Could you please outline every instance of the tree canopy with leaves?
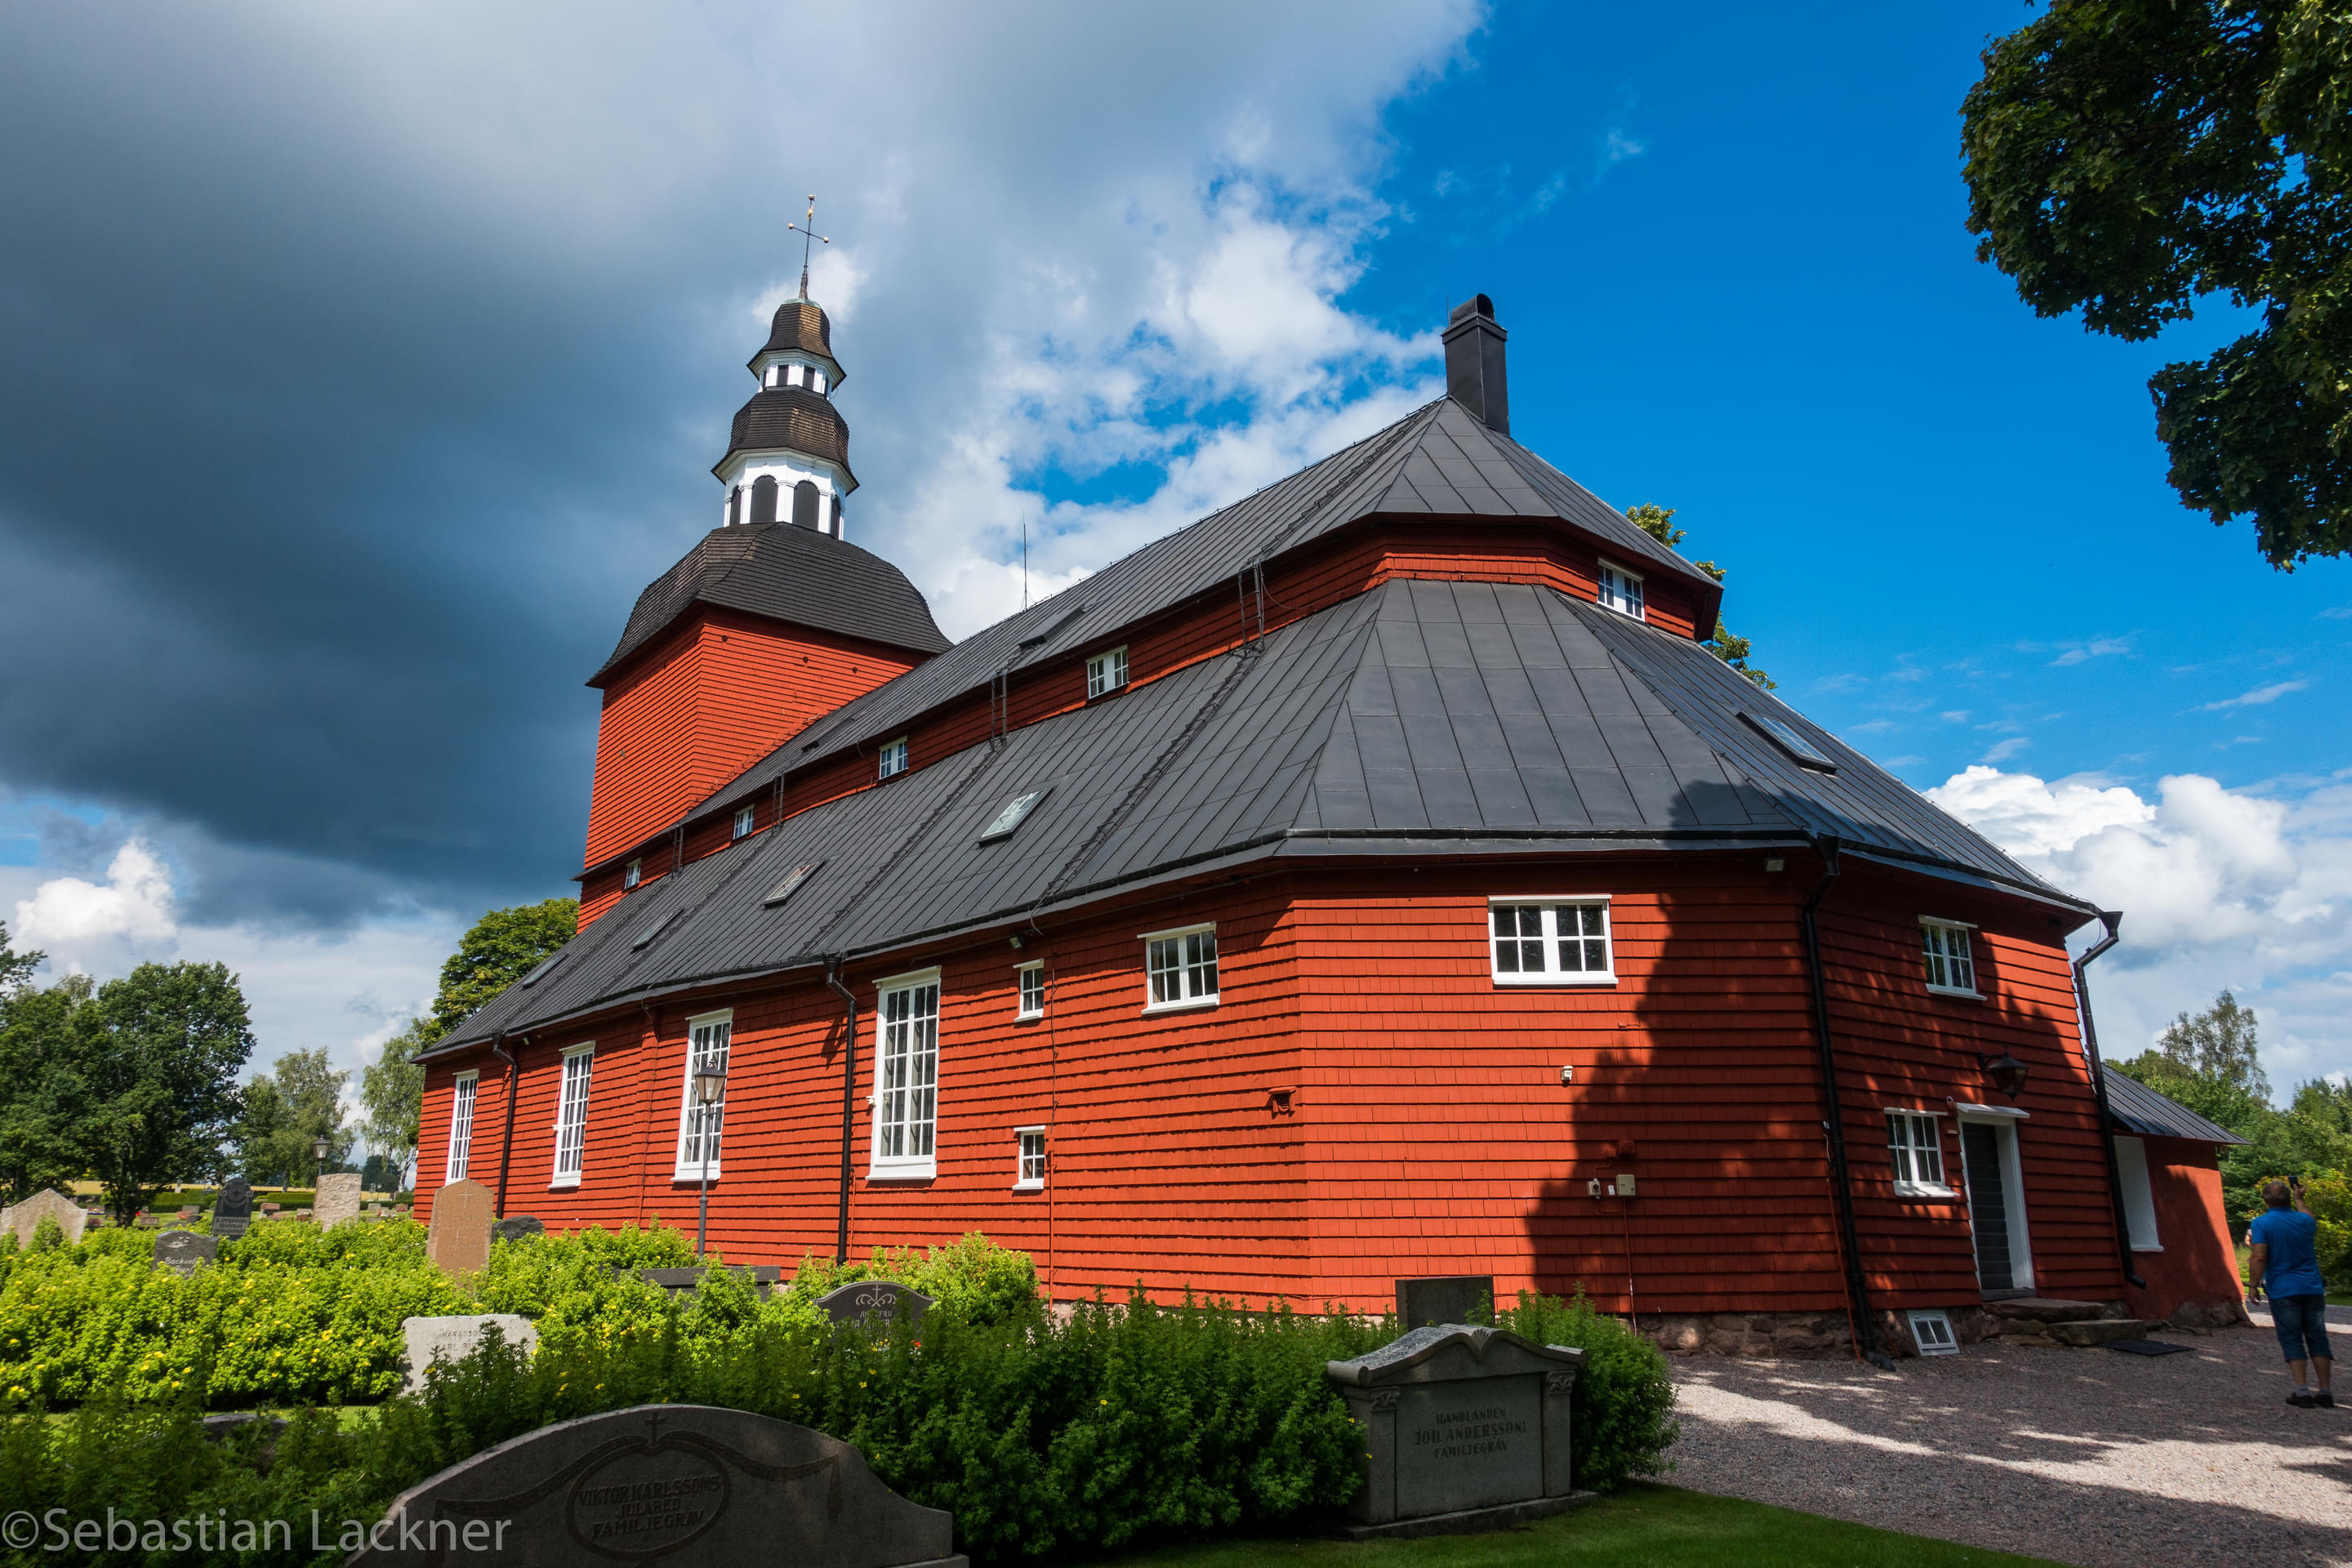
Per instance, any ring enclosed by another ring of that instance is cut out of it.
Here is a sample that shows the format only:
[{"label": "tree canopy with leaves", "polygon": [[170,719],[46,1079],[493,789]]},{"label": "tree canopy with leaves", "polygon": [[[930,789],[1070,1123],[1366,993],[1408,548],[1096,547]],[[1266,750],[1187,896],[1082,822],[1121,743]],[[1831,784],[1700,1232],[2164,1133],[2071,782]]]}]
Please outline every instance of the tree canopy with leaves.
[{"label": "tree canopy with leaves", "polygon": [[488,910],[464,935],[457,949],[443,965],[438,991],[431,1013],[434,1039],[446,1034],[577,934],[578,906],[575,899],[557,898],[536,904]]},{"label": "tree canopy with leaves", "polygon": [[[1750,640],[1731,635],[1718,615],[1714,631],[1704,646],[1719,659],[1764,689],[1776,689],[1777,684],[1763,669],[1750,666]],[[1627,518],[1670,549],[1687,537],[1687,530],[1673,525],[1675,510],[1645,503],[1628,510]],[[1720,585],[1727,576],[1726,570],[1710,560],[1693,563]]]},{"label": "tree canopy with leaves", "polygon": [[243,1113],[236,1131],[237,1163],[249,1181],[293,1185],[314,1181],[324,1169],[316,1154],[316,1142],[322,1138],[330,1143],[326,1165],[339,1164],[347,1158],[356,1135],[346,1124],[340,1099],[351,1075],[330,1068],[327,1049],[322,1047],[281,1055],[268,1076],[257,1076],[245,1090]]},{"label": "tree canopy with leaves", "polygon": [[2276,567],[2352,550],[2352,9],[2327,0],[2053,0],[2042,16],[1986,48],[1983,75],[1963,103],[1965,174],[1979,255],[2012,278],[2022,300],[2043,317],[2081,310],[2088,330],[2138,342],[2218,298],[2259,313],[2260,326],[2203,359],[2167,364],[2149,382],[2174,487],[2186,504],[2220,522],[2251,517],[2261,552]]},{"label": "tree canopy with leaves", "polygon": [[142,963],[127,976],[99,987],[89,1001],[96,1017],[76,1039],[88,1041],[82,1068],[81,1143],[118,1223],[126,1224],[164,1184],[220,1173],[223,1142],[244,1108],[236,1078],[255,1046],[238,980],[223,964],[183,962],[168,965]]},{"label": "tree canopy with leaves", "polygon": [[425,1068],[413,1059],[431,1046],[437,1037],[428,1017],[418,1017],[383,1044],[376,1061],[363,1068],[360,1096],[365,1117],[362,1129],[372,1150],[397,1173],[404,1172],[418,1143]]}]

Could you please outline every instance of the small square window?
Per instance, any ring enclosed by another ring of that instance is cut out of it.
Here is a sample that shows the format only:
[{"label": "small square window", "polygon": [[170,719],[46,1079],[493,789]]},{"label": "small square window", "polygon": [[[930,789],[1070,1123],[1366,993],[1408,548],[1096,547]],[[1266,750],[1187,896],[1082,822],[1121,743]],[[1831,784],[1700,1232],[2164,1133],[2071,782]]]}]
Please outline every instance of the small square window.
[{"label": "small square window", "polygon": [[752,833],[755,817],[755,808],[746,805],[736,811],[733,819],[731,839],[740,839]]},{"label": "small square window", "polygon": [[1017,969],[1017,1019],[1034,1019],[1044,1016],[1045,1003],[1045,988],[1041,961],[1021,964]]},{"label": "small square window", "polygon": [[623,891],[633,890],[640,885],[642,875],[642,859],[632,859],[625,865],[623,876]]},{"label": "small square window", "polygon": [[1964,924],[1921,917],[1926,982],[1930,992],[1973,997],[1979,995],[1972,953],[1972,928]]},{"label": "small square window", "polygon": [[878,752],[877,779],[887,779],[907,772],[908,765],[908,740],[901,737],[884,743]]},{"label": "small square window", "polygon": [[1645,619],[1643,577],[1603,560],[1600,564],[1599,600],[1602,606],[1637,619]]},{"label": "small square window", "polygon": [[1046,1148],[1046,1131],[1044,1127],[1016,1128],[1016,1191],[1041,1191],[1045,1184],[1047,1167]]},{"label": "small square window", "polygon": [[1933,1115],[1902,1110],[1886,1111],[1895,1189],[1899,1196],[1949,1196],[1953,1194],[1946,1180],[1938,1121]]},{"label": "small square window", "polygon": [[1087,662],[1087,695],[1090,700],[1124,687],[1129,679],[1128,649],[1123,646],[1090,658]]},{"label": "small square window", "polygon": [[1492,977],[1499,984],[1607,984],[1615,982],[1609,900],[1586,897],[1571,900],[1490,900]]},{"label": "small square window", "polygon": [[1958,1347],[1946,1310],[1941,1309],[1909,1310],[1907,1316],[1914,1342],[1921,1356],[1957,1354]]},{"label": "small square window", "polygon": [[1214,1005],[1219,999],[1217,941],[1213,925],[1146,935],[1147,1012]]}]

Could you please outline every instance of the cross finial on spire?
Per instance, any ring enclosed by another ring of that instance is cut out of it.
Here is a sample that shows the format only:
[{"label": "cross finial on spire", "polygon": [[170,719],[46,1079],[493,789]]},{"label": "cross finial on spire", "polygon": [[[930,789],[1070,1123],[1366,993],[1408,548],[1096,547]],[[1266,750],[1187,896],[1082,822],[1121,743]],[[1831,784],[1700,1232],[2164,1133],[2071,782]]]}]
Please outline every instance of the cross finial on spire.
[{"label": "cross finial on spire", "polygon": [[813,193],[808,198],[809,204],[804,220],[798,224],[788,224],[788,231],[803,234],[803,265],[801,272],[799,296],[804,301],[809,296],[809,263],[812,242],[830,244],[829,237],[813,233],[813,223],[816,197]]}]

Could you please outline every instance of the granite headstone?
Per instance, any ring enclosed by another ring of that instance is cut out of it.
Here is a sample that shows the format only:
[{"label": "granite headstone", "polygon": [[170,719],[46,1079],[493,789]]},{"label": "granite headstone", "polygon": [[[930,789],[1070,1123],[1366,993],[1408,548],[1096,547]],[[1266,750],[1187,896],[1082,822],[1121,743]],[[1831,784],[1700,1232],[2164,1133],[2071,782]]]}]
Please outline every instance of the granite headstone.
[{"label": "granite headstone", "polygon": [[231,1176],[218,1192],[213,1211],[212,1234],[216,1237],[226,1239],[242,1237],[250,1225],[253,1206],[252,1187],[243,1175]]},{"label": "granite headstone", "polygon": [[446,1272],[455,1275],[477,1272],[487,1267],[494,1219],[495,1196],[489,1187],[467,1178],[444,1185],[434,1198],[426,1247],[428,1259]]},{"label": "granite headstone", "polygon": [[614,1411],[546,1426],[484,1451],[422,1482],[392,1502],[374,1542],[358,1543],[345,1568],[486,1561],[566,1568],[594,1562],[648,1563],[688,1556],[703,1568],[788,1563],[805,1568],[963,1568],[969,1560],[953,1551],[952,1516],[909,1502],[879,1481],[856,1447],[810,1429],[745,1412],[695,1405],[656,1405]]},{"label": "granite headstone", "polygon": [[1349,1504],[1353,1536],[1425,1534],[1493,1529],[1564,1510],[1590,1497],[1572,1489],[1570,1401],[1585,1357],[1582,1350],[1539,1345],[1508,1331],[1450,1324],[1416,1328],[1368,1356],[1327,1364],[1364,1437],[1364,1483]]},{"label": "granite headstone", "polygon": [[902,1312],[917,1321],[935,1300],[898,1282],[884,1280],[865,1280],[841,1286],[819,1300],[816,1305],[836,1323],[856,1321],[868,1321],[886,1326]]},{"label": "granite headstone", "polygon": [[172,1269],[184,1278],[193,1274],[200,1265],[216,1261],[217,1241],[214,1237],[192,1231],[175,1230],[157,1237],[154,1252],[154,1267]]},{"label": "granite headstone", "polygon": [[436,1361],[452,1362],[462,1360],[480,1347],[486,1329],[497,1325],[506,1344],[535,1349],[538,1340],[534,1324],[516,1313],[407,1318],[404,1320],[405,1392],[415,1393],[424,1388],[426,1370]]},{"label": "granite headstone", "polygon": [[1467,1323],[1475,1316],[1492,1317],[1494,1298],[1492,1276],[1400,1279],[1396,1280],[1396,1311],[1401,1329],[1408,1330],[1433,1325]]},{"label": "granite headstone", "polygon": [[362,1176],[354,1173],[321,1174],[318,1179],[312,1212],[319,1227],[325,1229],[358,1216],[362,1204]]},{"label": "granite headstone", "polygon": [[89,1215],[68,1196],[53,1189],[39,1192],[19,1203],[0,1210],[0,1228],[16,1235],[20,1248],[29,1249],[42,1219],[55,1219],[68,1246],[81,1241]]},{"label": "granite headstone", "polygon": [[516,1241],[530,1236],[542,1236],[546,1234],[545,1225],[534,1215],[522,1215],[504,1217],[497,1221],[493,1228],[494,1239],[504,1241]]}]

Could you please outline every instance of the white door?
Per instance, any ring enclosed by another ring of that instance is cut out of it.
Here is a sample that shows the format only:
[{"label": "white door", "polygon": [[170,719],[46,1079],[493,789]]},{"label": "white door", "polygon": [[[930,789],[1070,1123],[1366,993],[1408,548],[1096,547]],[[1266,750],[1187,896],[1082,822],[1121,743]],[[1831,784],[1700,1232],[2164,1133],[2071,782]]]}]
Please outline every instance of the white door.
[{"label": "white door", "polygon": [[2016,1118],[1963,1113],[1959,1121],[1965,1177],[1980,1289],[1988,1294],[2035,1289],[2017,1141]]}]

